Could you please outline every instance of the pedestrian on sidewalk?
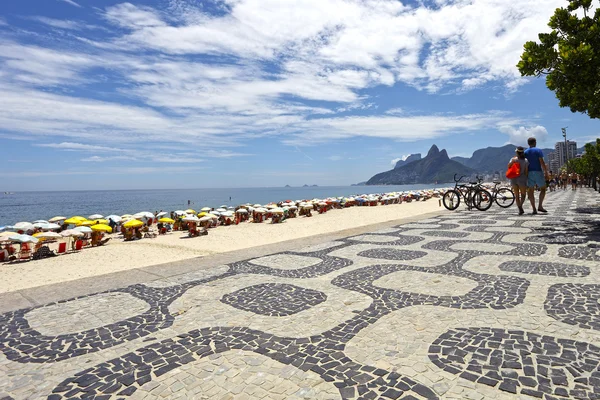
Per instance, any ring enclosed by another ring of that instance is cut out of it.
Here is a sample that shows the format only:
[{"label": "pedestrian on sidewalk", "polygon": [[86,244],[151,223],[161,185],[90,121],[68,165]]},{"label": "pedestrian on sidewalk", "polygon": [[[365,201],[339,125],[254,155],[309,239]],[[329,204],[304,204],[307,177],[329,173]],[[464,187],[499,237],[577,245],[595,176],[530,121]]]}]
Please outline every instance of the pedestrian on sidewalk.
[{"label": "pedestrian on sidewalk", "polygon": [[523,205],[526,195],[527,191],[528,177],[527,179],[528,171],[528,161],[525,157],[525,152],[524,147],[520,146],[516,148],[516,156],[509,161],[508,168],[510,168],[513,164],[518,163],[520,168],[520,173],[518,177],[511,179],[511,185],[514,193],[517,206],[519,210],[519,215],[524,214]]},{"label": "pedestrian on sidewalk", "polygon": [[[528,142],[529,148],[525,152],[525,156],[529,163],[528,170],[528,196],[533,210],[531,214],[536,214],[540,212],[544,213],[548,212],[543,208],[543,203],[546,193],[546,182],[548,178],[548,171],[543,157],[543,153],[541,149],[537,148],[537,140],[533,137],[529,137]],[[536,185],[540,189],[539,202],[537,209],[536,208],[534,192]]]}]

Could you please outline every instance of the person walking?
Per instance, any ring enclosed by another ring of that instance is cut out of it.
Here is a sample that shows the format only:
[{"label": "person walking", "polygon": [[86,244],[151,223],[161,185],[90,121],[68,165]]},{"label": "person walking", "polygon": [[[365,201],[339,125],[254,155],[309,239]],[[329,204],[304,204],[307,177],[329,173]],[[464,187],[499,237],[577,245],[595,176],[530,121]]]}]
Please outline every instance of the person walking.
[{"label": "person walking", "polygon": [[[529,148],[525,152],[525,156],[529,163],[528,170],[528,196],[533,210],[531,214],[536,214],[540,212],[544,213],[548,212],[543,208],[543,203],[546,193],[546,181],[548,177],[548,171],[543,158],[543,153],[541,149],[537,148],[537,140],[533,137],[529,137],[528,142]],[[536,208],[534,192],[536,186],[540,188],[539,203],[537,209]]]},{"label": "person walking", "polygon": [[511,179],[511,184],[513,191],[515,195],[515,199],[517,206],[519,210],[519,215],[524,214],[523,205],[526,195],[527,191],[528,177],[527,179],[528,171],[528,167],[529,163],[525,156],[525,152],[524,147],[520,146],[516,148],[516,156],[509,161],[508,168],[510,168],[513,164],[518,163],[520,168],[520,173],[518,177]]}]

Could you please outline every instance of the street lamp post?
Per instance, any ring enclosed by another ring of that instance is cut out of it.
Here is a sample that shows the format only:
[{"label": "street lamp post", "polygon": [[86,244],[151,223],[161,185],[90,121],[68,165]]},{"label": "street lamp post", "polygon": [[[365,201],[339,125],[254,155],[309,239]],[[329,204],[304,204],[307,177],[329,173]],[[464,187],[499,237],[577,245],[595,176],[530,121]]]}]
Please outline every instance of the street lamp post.
[{"label": "street lamp post", "polygon": [[568,159],[569,161],[568,154],[567,135],[567,131],[566,131],[568,127],[564,127],[562,128],[561,128],[565,143],[565,161],[566,171],[567,175],[569,173],[568,168]]}]

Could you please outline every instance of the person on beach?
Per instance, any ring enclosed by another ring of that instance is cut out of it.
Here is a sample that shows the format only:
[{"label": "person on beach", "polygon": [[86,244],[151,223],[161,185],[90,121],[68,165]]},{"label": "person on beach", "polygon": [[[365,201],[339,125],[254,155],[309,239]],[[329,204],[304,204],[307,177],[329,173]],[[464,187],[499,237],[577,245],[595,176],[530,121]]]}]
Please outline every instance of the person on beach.
[{"label": "person on beach", "polygon": [[524,214],[523,205],[527,193],[528,169],[529,162],[525,157],[525,151],[523,147],[520,146],[516,148],[516,156],[511,159],[508,164],[509,169],[513,164],[518,163],[520,170],[520,175],[516,178],[511,179],[511,184],[513,191],[515,194],[515,199],[517,206],[519,210],[519,215]]},{"label": "person on beach", "polygon": [[[536,214],[540,212],[544,213],[548,212],[543,208],[543,202],[546,192],[546,181],[548,177],[548,171],[543,157],[543,153],[541,149],[537,148],[537,140],[533,137],[529,137],[528,142],[529,148],[524,153],[529,164],[528,167],[528,179],[527,183],[528,189],[528,196],[533,210],[532,214]],[[537,185],[540,191],[538,208],[536,210],[534,191],[536,185]]]},{"label": "person on beach", "polygon": [[573,191],[577,190],[578,179],[578,175],[579,174],[573,173],[571,178],[572,190]]}]

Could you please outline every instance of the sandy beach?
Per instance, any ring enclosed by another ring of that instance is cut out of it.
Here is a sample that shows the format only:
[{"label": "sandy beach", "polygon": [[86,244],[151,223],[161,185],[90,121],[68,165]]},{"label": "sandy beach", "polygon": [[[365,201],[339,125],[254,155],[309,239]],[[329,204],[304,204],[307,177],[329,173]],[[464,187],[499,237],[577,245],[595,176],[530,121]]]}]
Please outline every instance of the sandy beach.
[{"label": "sandy beach", "polygon": [[176,232],[153,239],[145,239],[134,242],[123,242],[118,235],[105,246],[85,249],[79,252],[35,261],[10,263],[0,265],[0,293],[8,292],[50,284],[90,277],[137,268],[248,248],[348,229],[378,223],[403,219],[439,210],[438,198],[425,201],[373,207],[355,207],[339,210],[335,210],[308,218],[303,217],[287,220],[281,224],[264,223],[260,224],[248,223],[211,229],[209,235],[188,239],[186,232]]}]

